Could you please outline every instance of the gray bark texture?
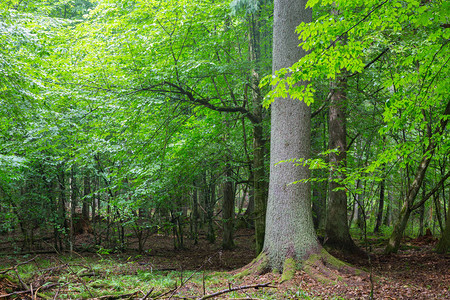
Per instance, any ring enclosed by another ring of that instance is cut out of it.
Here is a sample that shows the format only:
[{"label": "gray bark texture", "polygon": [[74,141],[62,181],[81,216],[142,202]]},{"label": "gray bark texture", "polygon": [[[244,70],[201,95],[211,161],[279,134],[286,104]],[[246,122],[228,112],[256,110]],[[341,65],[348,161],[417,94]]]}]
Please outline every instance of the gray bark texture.
[{"label": "gray bark texture", "polygon": [[[271,144],[270,177],[264,248],[270,268],[281,270],[287,258],[292,258],[299,260],[306,259],[310,254],[318,252],[320,248],[313,226],[311,207],[310,185],[305,183],[291,184],[292,182],[310,177],[309,168],[296,166],[292,163],[277,163],[283,160],[295,158],[309,158],[310,152],[310,108],[305,103],[289,98],[276,99],[272,105],[271,124]],[[307,0],[276,0],[274,4],[273,49],[273,71],[283,68],[289,67],[305,55],[304,51],[298,47],[299,41],[294,29],[302,22],[310,22],[312,18],[311,10],[305,8]]]}]

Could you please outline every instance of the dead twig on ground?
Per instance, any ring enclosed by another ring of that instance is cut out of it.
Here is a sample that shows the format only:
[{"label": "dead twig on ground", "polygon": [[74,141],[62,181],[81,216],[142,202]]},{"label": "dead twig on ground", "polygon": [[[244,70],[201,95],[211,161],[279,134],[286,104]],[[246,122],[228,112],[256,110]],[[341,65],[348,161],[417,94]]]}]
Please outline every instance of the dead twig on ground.
[{"label": "dead twig on ground", "polygon": [[271,288],[275,288],[274,286],[270,286],[270,283],[265,283],[263,284],[259,284],[243,286],[239,286],[234,288],[231,288],[231,287],[225,290],[219,291],[218,292],[203,296],[203,297],[198,298],[198,300],[202,300],[211,298],[227,293],[235,291],[243,290],[248,289],[257,289],[267,287]]},{"label": "dead twig on ground", "polygon": [[[84,287],[85,289],[89,294],[93,299],[94,297],[91,291],[85,283],[83,279],[75,272],[74,271],[68,263],[67,266],[67,267],[70,272],[75,276],[76,276],[79,281]],[[57,259],[63,264],[64,264],[58,257]]]},{"label": "dead twig on ground", "polygon": [[136,294],[140,292],[140,291],[132,293],[131,293],[119,295],[107,295],[94,298],[96,299],[116,299],[127,298],[135,296]]},{"label": "dead twig on ground", "polygon": [[171,293],[172,293],[178,289],[179,288],[175,288],[173,289],[172,289],[160,295],[154,297],[151,299],[156,299],[161,298]]},{"label": "dead twig on ground", "polygon": [[145,294],[145,296],[139,300],[145,300],[150,296],[154,289],[153,287],[146,293],[148,294]]},{"label": "dead twig on ground", "polygon": [[[24,294],[30,293],[33,291],[30,289],[26,290],[13,292],[8,294],[0,295],[0,298],[7,298],[12,296]],[[52,283],[54,284],[43,285],[38,288],[38,290],[41,290],[48,289],[57,285],[60,285],[57,283]]]},{"label": "dead twig on ground", "polygon": [[0,275],[6,274],[8,272],[12,270],[16,270],[18,266],[24,265],[29,263],[35,260],[38,256],[36,256],[31,259],[24,262],[19,263],[14,266],[1,271],[0,270]]}]

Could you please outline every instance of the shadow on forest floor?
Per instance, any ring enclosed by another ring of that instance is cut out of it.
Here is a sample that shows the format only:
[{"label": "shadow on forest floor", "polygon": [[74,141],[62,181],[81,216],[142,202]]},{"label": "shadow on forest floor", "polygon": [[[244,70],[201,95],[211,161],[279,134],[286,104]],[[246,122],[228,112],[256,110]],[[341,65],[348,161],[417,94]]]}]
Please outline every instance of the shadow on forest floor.
[{"label": "shadow on forest floor", "polygon": [[[135,250],[130,250],[125,253],[104,254],[85,252],[70,255],[44,254],[36,254],[30,253],[26,255],[13,254],[13,249],[0,257],[0,298],[23,299],[41,298],[56,299],[153,299],[198,298],[222,290],[226,293],[214,298],[231,299],[327,299],[331,298],[350,299],[369,299],[370,283],[367,276],[337,274],[342,280],[330,283],[324,283],[312,278],[302,271],[298,271],[292,281],[281,283],[281,274],[268,273],[260,276],[252,275],[239,279],[233,277],[234,271],[247,264],[254,258],[253,243],[253,232],[249,230],[239,230],[236,234],[236,248],[232,250],[220,250],[220,240],[210,245],[203,237],[196,246],[190,240],[186,240],[186,249],[173,251],[173,241],[171,237],[155,235],[148,239],[146,246],[147,254],[139,255]],[[439,255],[433,252],[436,240],[431,237],[414,239],[405,239],[403,249],[397,254],[387,256],[382,254],[383,239],[372,238],[369,242],[369,247],[373,248],[371,260],[374,277],[374,299],[450,299],[450,255]],[[358,268],[369,271],[370,267],[368,260],[357,256],[341,256],[338,252],[333,254]],[[78,246],[88,244],[92,237],[87,234],[78,236]],[[272,288],[262,287],[255,289],[241,289],[237,287],[263,285],[269,283]],[[131,249],[136,246],[133,241],[127,246]],[[1,248],[5,250],[6,244],[1,244]],[[230,292],[230,288],[239,290]]]}]

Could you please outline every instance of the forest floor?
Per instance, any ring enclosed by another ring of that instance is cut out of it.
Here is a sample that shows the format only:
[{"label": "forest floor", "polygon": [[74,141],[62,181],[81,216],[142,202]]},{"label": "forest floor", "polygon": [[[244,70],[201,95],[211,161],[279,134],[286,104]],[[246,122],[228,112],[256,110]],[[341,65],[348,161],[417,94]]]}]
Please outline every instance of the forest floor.
[{"label": "forest floor", "polygon": [[[0,256],[0,299],[196,299],[221,291],[225,292],[214,299],[369,299],[371,291],[371,281],[368,275],[372,269],[374,299],[450,299],[450,255],[438,255],[432,251],[437,239],[430,236],[405,240],[403,249],[397,254],[387,256],[382,254],[385,239],[372,237],[368,241],[368,248],[372,259],[349,255],[332,254],[354,266],[367,272],[360,275],[345,274],[332,270],[339,279],[327,282],[313,278],[301,270],[297,272],[292,280],[281,283],[281,274],[269,273],[258,276],[250,275],[240,278],[234,276],[240,268],[251,262],[254,257],[253,244],[253,232],[249,230],[239,230],[236,234],[236,248],[232,250],[220,250],[220,239],[214,244],[209,244],[202,236],[197,246],[186,238],[185,243],[186,248],[181,250],[173,250],[173,241],[171,237],[156,235],[151,236],[146,243],[146,254],[140,255],[135,251],[131,250],[124,253],[108,253],[108,251],[86,252],[79,252],[69,255],[23,253],[5,252],[5,244],[0,242],[1,249],[4,254]],[[78,246],[88,244],[92,236],[86,234],[78,236]],[[129,248],[136,246],[130,243]]]}]

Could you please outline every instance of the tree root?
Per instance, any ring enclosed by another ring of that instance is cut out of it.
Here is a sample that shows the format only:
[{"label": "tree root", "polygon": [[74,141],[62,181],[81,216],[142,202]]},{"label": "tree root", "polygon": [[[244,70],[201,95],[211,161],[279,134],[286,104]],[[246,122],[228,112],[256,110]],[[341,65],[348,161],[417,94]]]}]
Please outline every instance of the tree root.
[{"label": "tree root", "polygon": [[[329,254],[325,249],[322,248],[303,260],[291,257],[285,259],[280,282],[290,281],[295,275],[296,271],[302,270],[308,274],[311,278],[326,284],[333,284],[337,282],[341,282],[345,283],[347,277],[358,276],[369,277],[367,273],[359,269],[353,267]],[[266,253],[262,252],[258,257],[249,264],[238,271],[234,278],[241,278],[250,275],[261,275],[270,271],[274,272],[278,271],[270,268],[268,258]]]},{"label": "tree root", "polygon": [[311,255],[310,257],[303,262],[303,270],[311,277],[323,283],[331,284],[338,281],[345,282],[345,281],[341,275],[367,275],[364,271],[357,269],[342,261],[329,254],[325,249],[322,249],[320,253]]},{"label": "tree root", "polygon": [[261,275],[270,271],[270,269],[268,265],[268,259],[265,253],[261,252],[262,253],[249,264],[240,269],[236,275],[233,277],[237,278],[241,278],[252,274],[257,275]]}]

